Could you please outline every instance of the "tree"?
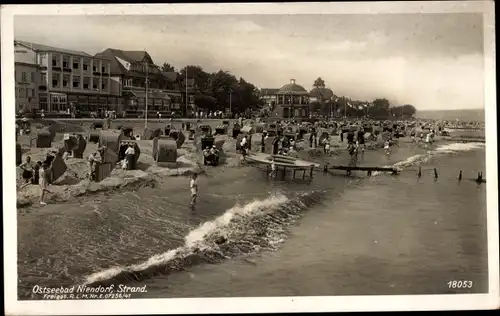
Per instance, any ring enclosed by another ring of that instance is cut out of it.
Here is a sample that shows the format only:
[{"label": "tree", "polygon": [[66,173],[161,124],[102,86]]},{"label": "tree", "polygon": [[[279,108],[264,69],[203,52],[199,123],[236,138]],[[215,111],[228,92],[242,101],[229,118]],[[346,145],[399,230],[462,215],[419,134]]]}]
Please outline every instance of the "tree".
[{"label": "tree", "polygon": [[313,87],[318,88],[324,88],[326,87],[325,84],[324,80],[320,77],[319,77],[314,81],[313,86]]},{"label": "tree", "polygon": [[254,85],[242,78],[238,79],[232,74],[226,71],[220,70],[216,72],[212,73],[205,72],[200,66],[189,65],[180,70],[180,76],[181,80],[185,81],[186,67],[188,78],[194,80],[195,103],[198,107],[208,111],[224,110],[231,108],[231,112],[238,113],[259,109],[263,107],[265,103],[261,97],[260,92]]},{"label": "tree", "polygon": [[375,99],[373,102],[373,106],[377,108],[382,109],[388,110],[390,106],[390,104],[388,100],[384,98],[380,99]]},{"label": "tree", "polygon": [[211,74],[204,71],[202,67],[195,65],[188,65],[181,70],[180,73],[182,80],[185,81],[186,75],[186,67],[187,69],[187,74],[188,78],[194,80],[194,89],[199,93],[206,94]]},{"label": "tree", "polygon": [[175,72],[175,67],[168,63],[163,63],[163,64],[161,68],[162,72]]},{"label": "tree", "polygon": [[397,116],[404,117],[402,116],[411,117],[417,112],[415,107],[414,106],[409,104],[404,104],[406,105],[392,107],[391,110],[391,112],[395,114]]},{"label": "tree", "polygon": [[217,100],[213,97],[208,95],[198,94],[197,93],[194,100],[195,104],[198,108],[205,109],[209,111],[213,111],[216,110],[217,102]]}]

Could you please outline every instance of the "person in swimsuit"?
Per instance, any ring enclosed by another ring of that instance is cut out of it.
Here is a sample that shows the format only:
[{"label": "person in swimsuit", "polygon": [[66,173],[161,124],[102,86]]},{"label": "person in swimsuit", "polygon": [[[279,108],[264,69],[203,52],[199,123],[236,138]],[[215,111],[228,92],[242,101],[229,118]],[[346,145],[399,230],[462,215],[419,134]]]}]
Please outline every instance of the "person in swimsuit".
[{"label": "person in swimsuit", "polygon": [[192,175],[192,178],[190,182],[191,198],[191,204],[190,202],[191,207],[194,207],[196,203],[198,190],[197,174],[196,173]]},{"label": "person in swimsuit", "polygon": [[358,138],[357,143],[358,147],[360,150],[362,154],[364,154],[365,146],[365,140],[364,133],[365,132],[362,131],[358,132]]},{"label": "person in swimsuit", "polygon": [[48,191],[48,187],[50,180],[51,173],[52,171],[50,166],[48,163],[44,162],[39,170],[39,175],[40,195],[40,204],[44,206],[48,204],[45,201],[45,197],[46,193],[52,193],[49,189]]},{"label": "person in swimsuit", "polygon": [[31,158],[32,157],[28,156],[26,157],[26,161],[19,166],[21,168],[22,172],[22,177],[26,185],[27,184],[28,184],[32,178],[33,176],[33,171],[34,167],[32,161],[31,163]]},{"label": "person in swimsuit", "polygon": [[388,155],[390,154],[390,142],[391,141],[387,140],[384,142],[384,146],[385,154]]},{"label": "person in swimsuit", "polygon": [[276,165],[274,159],[274,157],[271,161],[271,170],[270,175],[269,173],[270,178],[275,178],[276,176]]}]

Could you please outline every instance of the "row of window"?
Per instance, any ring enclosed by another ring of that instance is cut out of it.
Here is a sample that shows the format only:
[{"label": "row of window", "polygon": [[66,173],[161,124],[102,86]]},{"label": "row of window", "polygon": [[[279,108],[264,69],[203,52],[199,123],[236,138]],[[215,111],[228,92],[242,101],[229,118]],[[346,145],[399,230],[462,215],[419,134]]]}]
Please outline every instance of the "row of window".
[{"label": "row of window", "polygon": [[106,100],[102,98],[97,99],[87,98],[78,98],[70,96],[70,100],[66,95],[61,94],[61,95],[54,94],[50,96],[50,109],[47,101],[47,95],[41,96],[39,102],[40,109],[49,112],[66,112],[72,103],[78,104],[78,110],[97,110],[98,108],[105,109],[115,109],[118,107],[123,107],[123,99],[119,99],[111,98]]},{"label": "row of window", "polygon": [[156,66],[149,64],[147,65],[143,63],[133,63],[135,64],[131,64],[130,68],[132,71],[145,72],[146,72],[146,68],[147,69],[149,73],[158,73],[159,71],[159,70]]},{"label": "row of window", "polygon": [[[84,77],[82,82],[80,76],[74,76],[73,75],[71,79],[69,74],[62,74],[62,81],[61,78],[61,74],[57,73],[52,73],[52,87],[57,88],[70,88],[71,83],[71,88],[89,90],[92,88],[94,90],[100,90],[107,91],[109,86],[109,78],[93,78],[91,83],[91,77]],[[41,82],[47,84],[47,76],[46,72],[41,74],[42,79]]]},{"label": "row of window", "polygon": [[[36,81],[36,73],[34,72],[18,72],[16,69],[15,74],[15,81],[18,82],[29,83],[27,82],[35,83]],[[20,79],[19,77],[19,73],[21,74]]]},{"label": "row of window", "polygon": [[28,88],[20,87],[15,89],[15,94],[16,98],[27,98],[31,97],[31,98],[35,97],[35,89],[32,88]]},{"label": "row of window", "polygon": [[[170,90],[177,90],[179,85],[175,84],[168,83],[162,82],[150,81],[148,87],[151,89],[156,89],[163,90],[161,89]],[[129,79],[124,79],[123,82],[123,86],[129,88],[134,87],[138,87],[145,88],[145,83],[144,79],[135,79],[137,80]],[[188,90],[192,88],[192,86],[188,86]]]},{"label": "row of window", "polygon": [[[73,55],[71,59],[69,55],[63,55],[62,64],[62,69],[70,69],[77,70],[81,69],[84,71],[88,71],[90,68],[91,60],[74,56]],[[95,60],[92,63],[92,71],[97,72],[108,73],[108,67],[104,61],[104,65],[99,66],[95,64],[101,64],[101,61]],[[61,67],[61,60],[60,55],[56,54],[52,54],[52,58],[51,63],[52,67]],[[47,65],[46,60],[46,54],[40,54],[40,63],[43,65]]]}]

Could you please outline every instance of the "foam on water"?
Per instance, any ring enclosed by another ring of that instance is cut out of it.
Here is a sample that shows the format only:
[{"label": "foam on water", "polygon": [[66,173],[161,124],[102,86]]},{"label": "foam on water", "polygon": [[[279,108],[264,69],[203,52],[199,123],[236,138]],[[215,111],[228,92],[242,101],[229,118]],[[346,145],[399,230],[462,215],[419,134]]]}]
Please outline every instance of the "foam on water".
[{"label": "foam on water", "polygon": [[[484,148],[485,143],[470,142],[472,143],[453,143],[441,145],[436,148],[437,149],[427,151],[427,154],[419,154],[411,156],[405,159],[390,166],[384,166],[387,167],[394,167],[401,171],[405,168],[418,164],[424,163],[428,161],[437,155],[447,154],[451,154],[459,152],[468,151]],[[383,174],[382,172],[373,172],[372,176]]]},{"label": "foam on water", "polygon": [[[84,281],[85,285],[101,283],[118,278],[123,278],[127,279],[126,275],[132,275],[137,278],[137,274],[152,275],[149,271],[155,268],[161,268],[175,270],[180,266],[191,264],[196,260],[207,261],[207,257],[212,256],[225,258],[234,253],[243,253],[249,251],[241,251],[242,244],[246,244],[246,250],[258,250],[264,247],[272,248],[282,241],[283,226],[290,222],[296,217],[298,211],[308,207],[302,200],[315,194],[314,193],[302,194],[295,198],[290,198],[278,193],[274,194],[263,200],[255,200],[246,204],[234,206],[215,219],[204,223],[189,233],[185,238],[185,245],[151,257],[145,262],[124,267],[113,267],[87,276]],[[253,227],[256,223],[264,229],[260,230]],[[224,245],[219,245],[217,241],[224,240]],[[192,259],[194,255],[201,257]]]}]

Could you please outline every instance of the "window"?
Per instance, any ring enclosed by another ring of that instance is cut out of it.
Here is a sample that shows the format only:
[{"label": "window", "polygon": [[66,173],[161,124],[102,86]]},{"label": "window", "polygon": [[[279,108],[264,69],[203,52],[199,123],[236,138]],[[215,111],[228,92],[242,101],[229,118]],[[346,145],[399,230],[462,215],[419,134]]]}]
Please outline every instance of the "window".
[{"label": "window", "polygon": [[89,60],[85,59],[83,61],[83,69],[84,71],[88,71],[89,69]]},{"label": "window", "polygon": [[41,80],[40,84],[43,85],[47,85],[47,74],[45,73],[41,73],[40,76],[40,82]]},{"label": "window", "polygon": [[76,57],[73,57],[73,66],[72,64],[73,69],[79,69],[80,63],[80,58]]},{"label": "window", "polygon": [[57,88],[59,87],[59,83],[60,79],[59,73],[53,73],[52,76],[52,87],[57,87]]},{"label": "window", "polygon": [[35,97],[35,89],[31,89],[31,97]]},{"label": "window", "polygon": [[60,67],[60,55],[56,54],[52,54],[52,67]]},{"label": "window", "polygon": [[36,82],[36,73],[35,72],[31,72],[31,82],[34,83]]},{"label": "window", "polygon": [[63,86],[64,88],[68,88],[69,87],[70,75],[68,74],[63,74]]},{"label": "window", "polygon": [[24,90],[26,89],[22,88],[19,88],[19,97],[22,98],[24,97],[25,91]]},{"label": "window", "polygon": [[27,74],[26,72],[22,72],[21,81],[23,82],[27,82]]},{"label": "window", "polygon": [[88,90],[90,89],[90,77],[84,77],[83,82],[83,89]]},{"label": "window", "polygon": [[97,68],[98,70],[97,65],[97,61],[94,61],[93,63],[92,70],[93,72],[97,72]]},{"label": "window", "polygon": [[67,96],[63,94],[52,94],[51,97],[51,107],[53,111],[66,111],[67,107]]},{"label": "window", "polygon": [[73,76],[72,83],[72,87],[75,88],[80,89],[81,85],[80,87],[80,76]]},{"label": "window", "polygon": [[100,84],[100,79],[96,77],[94,77],[92,81],[93,81],[92,84],[93,90],[99,90]]},{"label": "window", "polygon": [[107,91],[108,89],[109,80],[107,79],[103,79],[102,81],[101,90],[103,91]]},{"label": "window", "polygon": [[69,56],[65,55],[63,55],[63,67],[64,69],[68,69],[70,68],[69,65],[69,58],[70,60]]},{"label": "window", "polygon": [[127,87],[131,87],[132,85],[132,79],[125,79],[124,82],[124,86]]},{"label": "window", "polygon": [[28,98],[30,93],[31,88],[30,90],[30,88],[26,88],[25,93],[25,98]]},{"label": "window", "polygon": [[39,53],[39,64],[45,67],[49,66],[47,64],[47,53]]},{"label": "window", "polygon": [[102,70],[102,73],[108,73],[106,64],[104,62],[102,68],[101,66]]},{"label": "window", "polygon": [[47,96],[46,94],[42,94],[44,95],[40,95],[39,100],[40,110],[48,111]]}]

